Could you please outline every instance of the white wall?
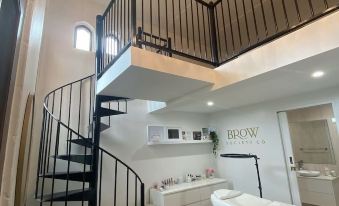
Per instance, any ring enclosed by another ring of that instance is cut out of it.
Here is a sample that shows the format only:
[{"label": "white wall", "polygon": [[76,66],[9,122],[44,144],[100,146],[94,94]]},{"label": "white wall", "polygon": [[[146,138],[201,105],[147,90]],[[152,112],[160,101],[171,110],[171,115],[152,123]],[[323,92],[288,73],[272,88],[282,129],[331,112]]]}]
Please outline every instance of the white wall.
[{"label": "white wall", "polygon": [[146,200],[148,200],[148,189],[156,182],[160,182],[162,179],[172,177],[182,177],[187,173],[200,174],[204,173],[205,169],[209,167],[215,167],[215,158],[212,154],[212,144],[206,144],[164,145],[150,146],[146,145],[147,141],[147,125],[178,126],[191,131],[196,130],[200,130],[207,125],[208,120],[206,115],[189,113],[180,113],[152,114],[148,114],[147,101],[138,100],[130,101],[128,106],[129,110],[127,115],[114,116],[111,120],[111,128],[102,133],[101,140],[101,145],[109,151],[116,155],[124,161],[136,171],[144,182],[147,193]]},{"label": "white wall", "polygon": [[[259,162],[260,169],[263,187],[263,194],[264,198],[286,202],[291,201],[285,163],[277,114],[278,111],[285,111],[285,110],[333,102],[336,109],[339,99],[339,92],[338,87],[297,96],[240,108],[216,113],[210,116],[210,125],[218,128],[219,137],[221,141],[220,153],[251,153],[256,154],[261,158]],[[256,195],[258,195],[257,182],[254,164],[253,160],[238,160],[222,158],[217,158],[217,168],[220,175],[232,181],[235,189]],[[254,140],[252,144],[238,144],[234,145],[226,144],[227,138],[227,130],[232,129],[242,129],[250,127],[259,127],[258,140],[264,139],[266,144],[258,144]],[[335,116],[339,116],[338,111],[335,111]]]}]

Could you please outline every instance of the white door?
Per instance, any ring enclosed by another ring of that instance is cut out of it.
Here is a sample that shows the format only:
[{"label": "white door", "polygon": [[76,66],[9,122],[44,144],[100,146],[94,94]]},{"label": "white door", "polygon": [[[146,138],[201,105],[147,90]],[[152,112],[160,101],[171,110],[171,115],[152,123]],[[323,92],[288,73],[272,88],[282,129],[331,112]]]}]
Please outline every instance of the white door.
[{"label": "white door", "polygon": [[292,169],[297,165],[295,165],[293,152],[288,122],[286,112],[279,112],[278,115],[282,140],[283,145],[284,149],[285,159],[287,172],[289,179],[290,190],[292,201],[294,205],[301,206],[301,202],[299,193],[299,189],[296,171]]}]

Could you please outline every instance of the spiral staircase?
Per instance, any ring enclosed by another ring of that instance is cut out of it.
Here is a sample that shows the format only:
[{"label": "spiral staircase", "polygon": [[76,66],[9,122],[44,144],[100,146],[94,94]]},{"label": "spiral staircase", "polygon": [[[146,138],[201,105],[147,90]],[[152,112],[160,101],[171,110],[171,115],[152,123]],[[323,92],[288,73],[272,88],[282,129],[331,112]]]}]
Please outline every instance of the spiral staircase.
[{"label": "spiral staircase", "polygon": [[111,120],[114,116],[126,114],[128,99],[123,97],[103,96],[95,95],[95,74],[63,86],[50,92],[45,98],[44,102],[43,117],[36,186],[36,199],[40,201],[40,205],[52,205],[57,203],[67,205],[74,201],[73,205],[144,205],[144,185],[137,173],[125,163],[100,146],[99,142],[100,132],[110,127]]}]

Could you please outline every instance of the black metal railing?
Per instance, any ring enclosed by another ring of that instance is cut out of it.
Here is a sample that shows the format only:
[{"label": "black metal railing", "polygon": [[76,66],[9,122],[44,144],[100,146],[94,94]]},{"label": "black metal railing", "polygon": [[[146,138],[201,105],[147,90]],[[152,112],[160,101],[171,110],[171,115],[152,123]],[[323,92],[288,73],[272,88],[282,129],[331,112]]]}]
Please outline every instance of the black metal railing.
[{"label": "black metal railing", "polygon": [[339,1],[319,0],[233,0],[218,0],[214,5],[215,16],[217,31],[216,35],[218,50],[219,65],[229,61],[246,52],[264,44],[296,30],[317,19],[338,9],[338,5]]},{"label": "black metal railing", "polygon": [[[139,38],[137,38],[137,44],[145,45],[150,48],[161,49],[170,53],[173,55],[179,55],[194,60],[203,62],[209,64],[215,63],[212,37],[215,32],[213,25],[214,25],[213,10],[211,5],[200,0],[141,0],[136,10],[137,14],[137,27],[140,28]],[[152,39],[145,39],[141,37],[145,34],[149,34],[149,35],[171,40],[171,48],[161,48],[156,38]]]},{"label": "black metal railing", "polygon": [[97,58],[97,73],[100,74],[107,66],[112,64],[119,56],[123,52],[131,45],[133,38],[136,38],[136,10],[135,12],[136,4],[136,0],[112,0],[105,11],[102,16],[97,16],[97,23],[96,27],[97,39]]},{"label": "black metal railing", "polygon": [[[339,0],[220,0],[208,3],[201,0],[112,0],[102,17],[98,15],[97,24],[98,47],[97,58],[97,71],[98,77],[117,60],[122,53],[131,45],[175,57],[181,56],[190,61],[196,61],[216,66],[231,60],[248,51],[300,28],[313,21],[338,9],[339,5]],[[114,37],[114,41],[109,40]]]},{"label": "black metal railing", "polygon": [[[96,79],[95,74],[63,86],[51,92],[45,97],[44,104],[40,146],[38,164],[35,197],[41,201],[40,206],[44,203],[51,205],[56,202],[65,202],[65,206],[70,201],[78,201],[87,205],[121,205],[136,205],[144,206],[144,184],[136,172],[125,163],[98,144],[98,138],[95,142],[94,132],[95,128],[94,119],[97,107],[94,88]],[[127,112],[127,100],[113,100],[99,105],[108,108],[117,108],[117,111]],[[111,124],[110,117],[108,117],[108,127]]]}]

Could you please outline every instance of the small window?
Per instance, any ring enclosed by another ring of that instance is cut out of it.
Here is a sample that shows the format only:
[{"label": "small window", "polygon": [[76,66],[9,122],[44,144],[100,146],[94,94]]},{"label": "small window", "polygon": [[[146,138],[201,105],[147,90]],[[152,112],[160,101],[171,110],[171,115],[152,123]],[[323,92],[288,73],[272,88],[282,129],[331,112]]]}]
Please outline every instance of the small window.
[{"label": "small window", "polygon": [[83,25],[79,26],[78,25],[75,29],[75,32],[74,47],[77,49],[88,51],[91,51],[92,49],[92,31],[87,27]]},{"label": "small window", "polygon": [[108,35],[106,38],[106,46],[105,44],[106,50],[105,48],[106,54],[114,56],[117,55],[118,51],[118,43],[119,43],[117,38],[113,35]]}]

